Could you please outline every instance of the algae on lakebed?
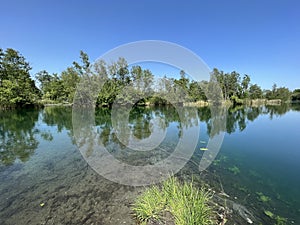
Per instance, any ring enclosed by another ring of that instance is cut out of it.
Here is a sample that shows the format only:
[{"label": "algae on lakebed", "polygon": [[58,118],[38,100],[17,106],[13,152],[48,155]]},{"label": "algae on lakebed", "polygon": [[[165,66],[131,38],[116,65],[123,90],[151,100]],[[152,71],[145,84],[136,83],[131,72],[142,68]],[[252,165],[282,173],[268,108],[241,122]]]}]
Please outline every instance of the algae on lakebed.
[{"label": "algae on lakebed", "polygon": [[266,203],[264,202],[268,202],[272,199],[270,197],[266,196],[261,192],[256,192],[256,194],[257,194],[260,201]]},{"label": "algae on lakebed", "polygon": [[264,214],[270,218],[275,220],[276,222],[276,224],[274,225],[285,225],[287,223],[287,219],[280,216],[276,215],[270,211],[266,210],[264,210]]},{"label": "algae on lakebed", "polygon": [[240,173],[240,169],[236,166],[234,166],[227,169],[235,175],[239,174]]}]

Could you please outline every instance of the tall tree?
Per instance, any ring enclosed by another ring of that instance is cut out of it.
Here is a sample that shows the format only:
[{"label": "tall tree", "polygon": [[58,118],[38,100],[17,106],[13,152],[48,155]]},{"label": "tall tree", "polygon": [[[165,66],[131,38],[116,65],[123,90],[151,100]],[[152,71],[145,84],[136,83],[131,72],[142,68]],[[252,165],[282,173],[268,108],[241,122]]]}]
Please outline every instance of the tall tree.
[{"label": "tall tree", "polygon": [[228,94],[229,97],[236,96],[237,96],[239,92],[240,82],[240,74],[235,71],[234,71],[227,75],[228,78],[226,82],[227,83],[229,87]]},{"label": "tall tree", "polygon": [[224,72],[222,71],[220,71],[216,68],[215,67],[211,73],[211,76],[214,76],[219,84],[222,91],[223,97],[226,101],[228,98],[228,74],[224,74]]},{"label": "tall tree", "polygon": [[207,99],[203,90],[200,83],[195,81],[192,81],[189,86],[189,95],[190,99],[189,100],[193,102],[195,102],[201,100],[206,101]]},{"label": "tall tree", "polygon": [[44,100],[52,100],[57,102],[66,101],[67,96],[67,92],[66,88],[63,84],[63,82],[61,78],[58,74],[53,73],[55,74],[50,75],[47,71],[44,70],[39,72],[35,75],[35,76],[38,82],[39,80],[41,90],[43,95],[42,98]]},{"label": "tall tree", "polygon": [[291,101],[298,101],[299,103],[300,99],[300,89],[296,89],[292,92],[291,97]]},{"label": "tall tree", "polygon": [[35,75],[36,80],[39,82],[40,88],[42,92],[43,96],[44,95],[49,91],[50,91],[50,87],[51,83],[53,80],[53,76],[49,74],[46,70],[43,70],[39,72]]},{"label": "tall tree", "polygon": [[30,105],[36,103],[39,98],[39,91],[34,82],[31,78],[29,72],[31,68],[29,64],[23,56],[17,51],[8,47],[4,53],[2,49],[0,51],[0,104],[8,106],[19,106]]},{"label": "tall tree", "polygon": [[62,85],[64,89],[64,99],[70,103],[73,102],[74,97],[77,85],[79,82],[80,78],[78,74],[74,68],[72,67],[68,67],[66,70],[61,73],[61,79]]},{"label": "tall tree", "polygon": [[250,86],[249,91],[249,97],[252,99],[258,99],[263,97],[263,92],[261,88],[256,84],[254,84]]},{"label": "tall tree", "polygon": [[88,53],[86,53],[82,51],[80,51],[80,53],[81,65],[75,61],[73,63],[74,68],[78,73],[81,76],[88,75],[90,71],[90,67],[91,63],[90,64],[89,58],[87,54]]},{"label": "tall tree", "polygon": [[279,87],[278,89],[277,87],[276,94],[276,98],[280,99],[284,102],[288,101],[290,99],[291,93],[289,89],[285,87]]},{"label": "tall tree", "polygon": [[241,85],[242,92],[241,95],[242,98],[248,98],[249,96],[249,90],[248,90],[250,82],[250,76],[246,74],[245,74],[242,80]]},{"label": "tall tree", "polygon": [[274,83],[272,87],[272,90],[267,90],[265,94],[265,97],[270,100],[271,99],[280,99],[284,102],[289,100],[291,96],[291,93],[289,89],[285,87],[279,87],[279,89],[275,83]]}]

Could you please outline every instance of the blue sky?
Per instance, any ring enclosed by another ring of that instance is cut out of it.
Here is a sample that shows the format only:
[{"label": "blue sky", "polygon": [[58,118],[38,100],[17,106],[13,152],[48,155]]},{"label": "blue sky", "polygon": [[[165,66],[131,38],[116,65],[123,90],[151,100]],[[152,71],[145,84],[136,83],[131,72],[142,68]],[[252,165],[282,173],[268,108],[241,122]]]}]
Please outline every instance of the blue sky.
[{"label": "blue sky", "polygon": [[90,56],[91,62],[107,51],[120,45],[139,40],[162,40],[176,43],[190,49],[202,58],[210,68],[216,67],[227,72],[235,70],[241,74],[249,74],[253,83],[257,83],[263,88],[270,89],[273,83],[293,89],[300,87],[300,1],[294,0],[272,0],[268,1],[260,0],[233,0],[164,1],[160,0],[116,1],[84,0],[86,1],[48,0],[0,0],[0,48],[13,48],[23,54],[33,67],[32,74],[44,69],[50,72],[60,72],[72,64],[75,60],[79,61],[79,51],[83,50]]}]

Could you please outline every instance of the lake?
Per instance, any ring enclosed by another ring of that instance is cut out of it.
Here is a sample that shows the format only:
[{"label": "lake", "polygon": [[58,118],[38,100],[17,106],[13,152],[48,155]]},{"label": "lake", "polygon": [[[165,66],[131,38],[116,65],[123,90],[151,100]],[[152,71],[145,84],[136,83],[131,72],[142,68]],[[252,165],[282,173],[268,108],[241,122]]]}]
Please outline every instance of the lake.
[{"label": "lake", "polygon": [[[94,116],[94,126],[97,138],[112,156],[122,162],[135,166],[153,165],[171,155],[186,127],[201,128],[195,151],[176,175],[182,180],[192,180],[198,185],[204,185],[225,197],[228,205],[233,204],[245,207],[252,217],[255,224],[275,224],[275,219],[265,214],[269,211],[276,215],[287,219],[287,224],[300,224],[300,125],[300,105],[293,105],[248,107],[238,107],[226,109],[226,126],[218,130],[212,129],[212,114],[209,107],[193,108],[186,108],[183,120],[172,106],[158,107],[137,107],[130,111],[129,122],[125,125],[136,140],[145,140],[151,136],[153,129],[164,134],[161,144],[151,151],[135,151],[127,147],[128,143],[118,139],[118,132],[112,123],[110,110],[106,108],[96,110]],[[98,174],[87,162],[80,149],[83,144],[76,136],[72,116],[72,107],[47,107],[43,109],[26,109],[0,112],[0,225],[19,224],[135,224],[130,207],[137,197],[145,188],[115,183]],[[202,151],[211,137],[221,132],[225,133],[223,143],[216,157],[206,170],[199,172],[199,163],[204,154],[210,150]],[[236,224],[246,224],[245,220],[237,218]],[[150,121],[155,121],[160,125],[154,127]],[[242,217],[233,211],[233,217]]]}]

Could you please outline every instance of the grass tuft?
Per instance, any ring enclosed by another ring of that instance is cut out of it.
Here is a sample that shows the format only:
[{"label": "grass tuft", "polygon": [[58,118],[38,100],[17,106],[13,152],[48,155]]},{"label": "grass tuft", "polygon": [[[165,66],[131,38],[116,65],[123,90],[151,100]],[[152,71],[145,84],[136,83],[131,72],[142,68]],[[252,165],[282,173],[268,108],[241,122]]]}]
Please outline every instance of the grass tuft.
[{"label": "grass tuft", "polygon": [[171,213],[174,219],[175,225],[205,225],[214,224],[212,209],[208,204],[213,194],[202,189],[198,189],[194,187],[193,182],[189,183],[185,182],[182,184],[174,177],[172,177],[162,183],[161,187],[153,186],[145,191],[142,195],[137,198],[134,204],[133,209],[135,215],[142,224],[146,224],[151,221],[164,221],[163,215],[167,212]]}]

